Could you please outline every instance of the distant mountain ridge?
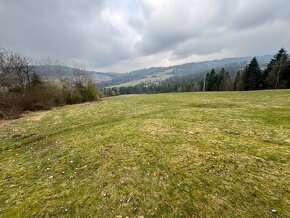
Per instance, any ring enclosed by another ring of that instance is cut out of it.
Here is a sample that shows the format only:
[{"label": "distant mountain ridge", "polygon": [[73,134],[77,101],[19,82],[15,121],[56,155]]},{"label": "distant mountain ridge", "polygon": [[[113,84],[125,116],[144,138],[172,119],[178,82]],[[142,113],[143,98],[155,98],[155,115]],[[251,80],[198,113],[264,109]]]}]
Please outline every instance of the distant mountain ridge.
[{"label": "distant mountain ridge", "polygon": [[[249,56],[248,57],[228,58],[217,60],[198,62],[194,62],[178,65],[166,67],[154,67],[136,70],[125,73],[110,72],[110,73],[91,71],[86,71],[96,83],[98,87],[102,88],[115,86],[130,85],[133,81],[136,85],[136,83],[141,82],[145,80],[150,81],[155,81],[162,80],[166,78],[177,76],[185,76],[197,74],[206,72],[212,69],[212,68],[217,69],[225,68],[228,72],[235,72],[244,68],[250,61],[253,58]],[[62,66],[58,65],[42,65],[38,66],[34,66],[36,72],[43,78],[47,79],[51,79],[58,78],[63,76],[68,77],[72,75],[75,69],[71,67]],[[266,55],[262,56],[257,56],[259,63],[262,68],[270,61],[273,55]]]},{"label": "distant mountain ridge", "polygon": [[[216,60],[208,61],[187,63],[168,67],[154,67],[146,69],[142,69],[126,73],[118,74],[110,80],[98,82],[99,88],[108,87],[119,86],[117,87],[135,85],[139,83],[147,82],[151,82],[155,83],[160,81],[164,79],[168,79],[170,77],[176,77],[192,75],[203,73],[207,72],[214,68],[218,70],[224,68],[228,71],[232,73],[242,69],[251,61],[252,57],[248,56],[249,57],[225,58],[220,60]],[[266,66],[273,56],[274,55],[265,55],[263,56],[258,56],[257,58],[262,68]]]},{"label": "distant mountain ridge", "polygon": [[[76,70],[75,68],[71,67],[64,66],[60,65],[39,65],[37,66],[33,66],[35,72],[44,79],[47,80],[53,80],[66,77],[69,77],[73,76],[73,75]],[[103,81],[111,80],[114,76],[118,74],[119,73],[107,73],[92,71],[86,71],[87,74],[97,83]]]}]

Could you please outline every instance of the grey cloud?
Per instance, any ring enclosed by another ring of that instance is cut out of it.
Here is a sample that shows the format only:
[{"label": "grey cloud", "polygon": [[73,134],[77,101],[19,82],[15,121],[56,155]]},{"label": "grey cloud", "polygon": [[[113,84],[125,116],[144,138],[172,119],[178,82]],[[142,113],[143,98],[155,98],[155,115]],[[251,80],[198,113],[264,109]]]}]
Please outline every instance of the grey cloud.
[{"label": "grey cloud", "polygon": [[213,38],[208,38],[205,40],[201,41],[198,39],[191,39],[179,44],[173,52],[173,55],[177,57],[186,57],[193,54],[204,55],[220,52],[226,45],[227,42],[225,42],[219,37],[211,37]]},{"label": "grey cloud", "polygon": [[[153,12],[149,15],[148,26],[144,32],[142,40],[139,41],[136,46],[142,53],[149,54],[166,50],[172,50],[173,55],[182,57],[194,54],[207,54],[219,52],[224,48],[231,49],[227,45],[229,41],[237,41],[228,39],[227,35],[232,35],[232,31],[244,35],[243,31],[247,32],[248,29],[257,28],[266,24],[270,27],[274,28],[273,22],[277,20],[283,20],[289,22],[290,18],[289,14],[285,14],[286,11],[290,12],[290,3],[285,0],[279,0],[274,2],[269,0],[263,0],[252,1],[248,0],[238,1],[231,1],[226,0],[222,1],[203,1],[209,4],[203,8],[207,9],[202,17],[197,17],[187,12],[194,10],[195,4],[184,4],[181,11],[178,11],[178,8],[171,8],[174,10],[167,12],[177,14],[182,17],[176,22],[177,17],[173,16],[166,16],[167,20],[163,19],[161,13],[161,20],[159,16],[152,17]],[[188,23],[182,22],[185,17]],[[200,19],[199,22],[195,22],[195,19]],[[248,47],[254,46],[251,43]],[[149,7],[144,7],[146,11]],[[234,36],[240,38],[238,34]],[[269,44],[274,43],[269,40]],[[270,28],[268,33],[271,33]],[[236,46],[231,44],[235,48]]]},{"label": "grey cloud", "polygon": [[14,50],[38,59],[49,57],[58,58],[64,60],[83,60],[90,68],[106,70],[117,69],[122,71],[160,65],[165,61],[173,64],[177,60],[195,61],[194,57],[211,57],[216,54],[221,54],[225,51],[234,56],[273,53],[282,46],[287,47],[290,43],[289,39],[290,29],[290,0],[218,0],[158,0],[126,0],[122,1],[112,0],[101,1],[91,0],[0,0],[0,47]]},{"label": "grey cloud", "polygon": [[285,12],[285,8],[288,8],[288,14],[290,8],[288,3],[284,0],[278,0],[274,2],[270,0],[261,0],[253,1],[245,0],[247,1],[242,1],[238,4],[236,10],[234,7],[234,13],[231,20],[230,25],[231,28],[238,29],[254,27],[267,23],[275,21],[277,19],[283,18]]},{"label": "grey cloud", "polygon": [[61,1],[53,0],[47,1],[43,0],[33,1],[11,1],[5,0],[0,2],[0,23],[1,27],[0,38],[0,46],[7,47],[11,49],[37,57],[54,57],[64,59],[78,59],[87,58],[89,63],[98,66],[109,65],[120,59],[131,56],[126,52],[128,47],[125,40],[120,40],[121,37],[126,38],[111,24],[101,19],[101,13],[104,7],[103,1],[94,1],[90,0],[82,1]]}]

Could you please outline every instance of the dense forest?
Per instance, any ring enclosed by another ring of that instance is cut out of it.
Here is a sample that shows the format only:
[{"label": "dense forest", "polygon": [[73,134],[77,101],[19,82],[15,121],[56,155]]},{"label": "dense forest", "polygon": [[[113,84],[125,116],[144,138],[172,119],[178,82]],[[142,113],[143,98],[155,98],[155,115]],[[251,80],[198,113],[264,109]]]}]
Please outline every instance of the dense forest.
[{"label": "dense forest", "polygon": [[209,72],[183,76],[178,76],[161,81],[155,84],[139,84],[134,86],[124,87],[120,87],[104,88],[102,93],[106,96],[110,96],[122,94],[151,94],[155,93],[178,92],[207,91],[246,91],[251,90],[274,89],[285,89],[290,88],[290,57],[285,49],[281,48],[264,69],[261,69],[259,65],[258,60],[254,57],[248,65],[244,69],[237,72],[230,72],[224,69],[226,68],[217,69],[213,69]]}]

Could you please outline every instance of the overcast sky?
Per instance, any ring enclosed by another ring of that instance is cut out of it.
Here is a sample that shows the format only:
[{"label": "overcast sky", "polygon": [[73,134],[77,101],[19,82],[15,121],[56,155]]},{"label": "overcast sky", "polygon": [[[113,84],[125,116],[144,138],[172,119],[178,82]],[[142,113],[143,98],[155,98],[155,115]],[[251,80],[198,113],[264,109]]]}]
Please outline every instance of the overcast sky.
[{"label": "overcast sky", "polygon": [[126,71],[154,66],[167,66],[189,62],[217,59],[227,57],[252,56],[275,53],[280,47],[290,48],[290,0],[139,0],[42,0],[0,0],[0,47],[16,51],[27,55],[35,59],[43,59],[49,57],[67,61],[77,60],[83,63],[90,69],[102,71]]}]

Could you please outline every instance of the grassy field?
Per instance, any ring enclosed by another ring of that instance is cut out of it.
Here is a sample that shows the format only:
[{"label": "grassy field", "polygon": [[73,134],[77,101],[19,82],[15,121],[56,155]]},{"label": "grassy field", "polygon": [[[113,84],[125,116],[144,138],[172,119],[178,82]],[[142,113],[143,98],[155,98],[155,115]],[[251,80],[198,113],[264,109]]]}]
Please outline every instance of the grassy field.
[{"label": "grassy field", "polygon": [[210,93],[185,93],[146,95],[132,95],[107,98],[100,102],[61,107],[48,111],[27,114],[21,119],[0,122],[0,217],[48,217],[52,216],[75,217],[223,217],[290,217],[290,90],[282,91],[234,92]]}]

